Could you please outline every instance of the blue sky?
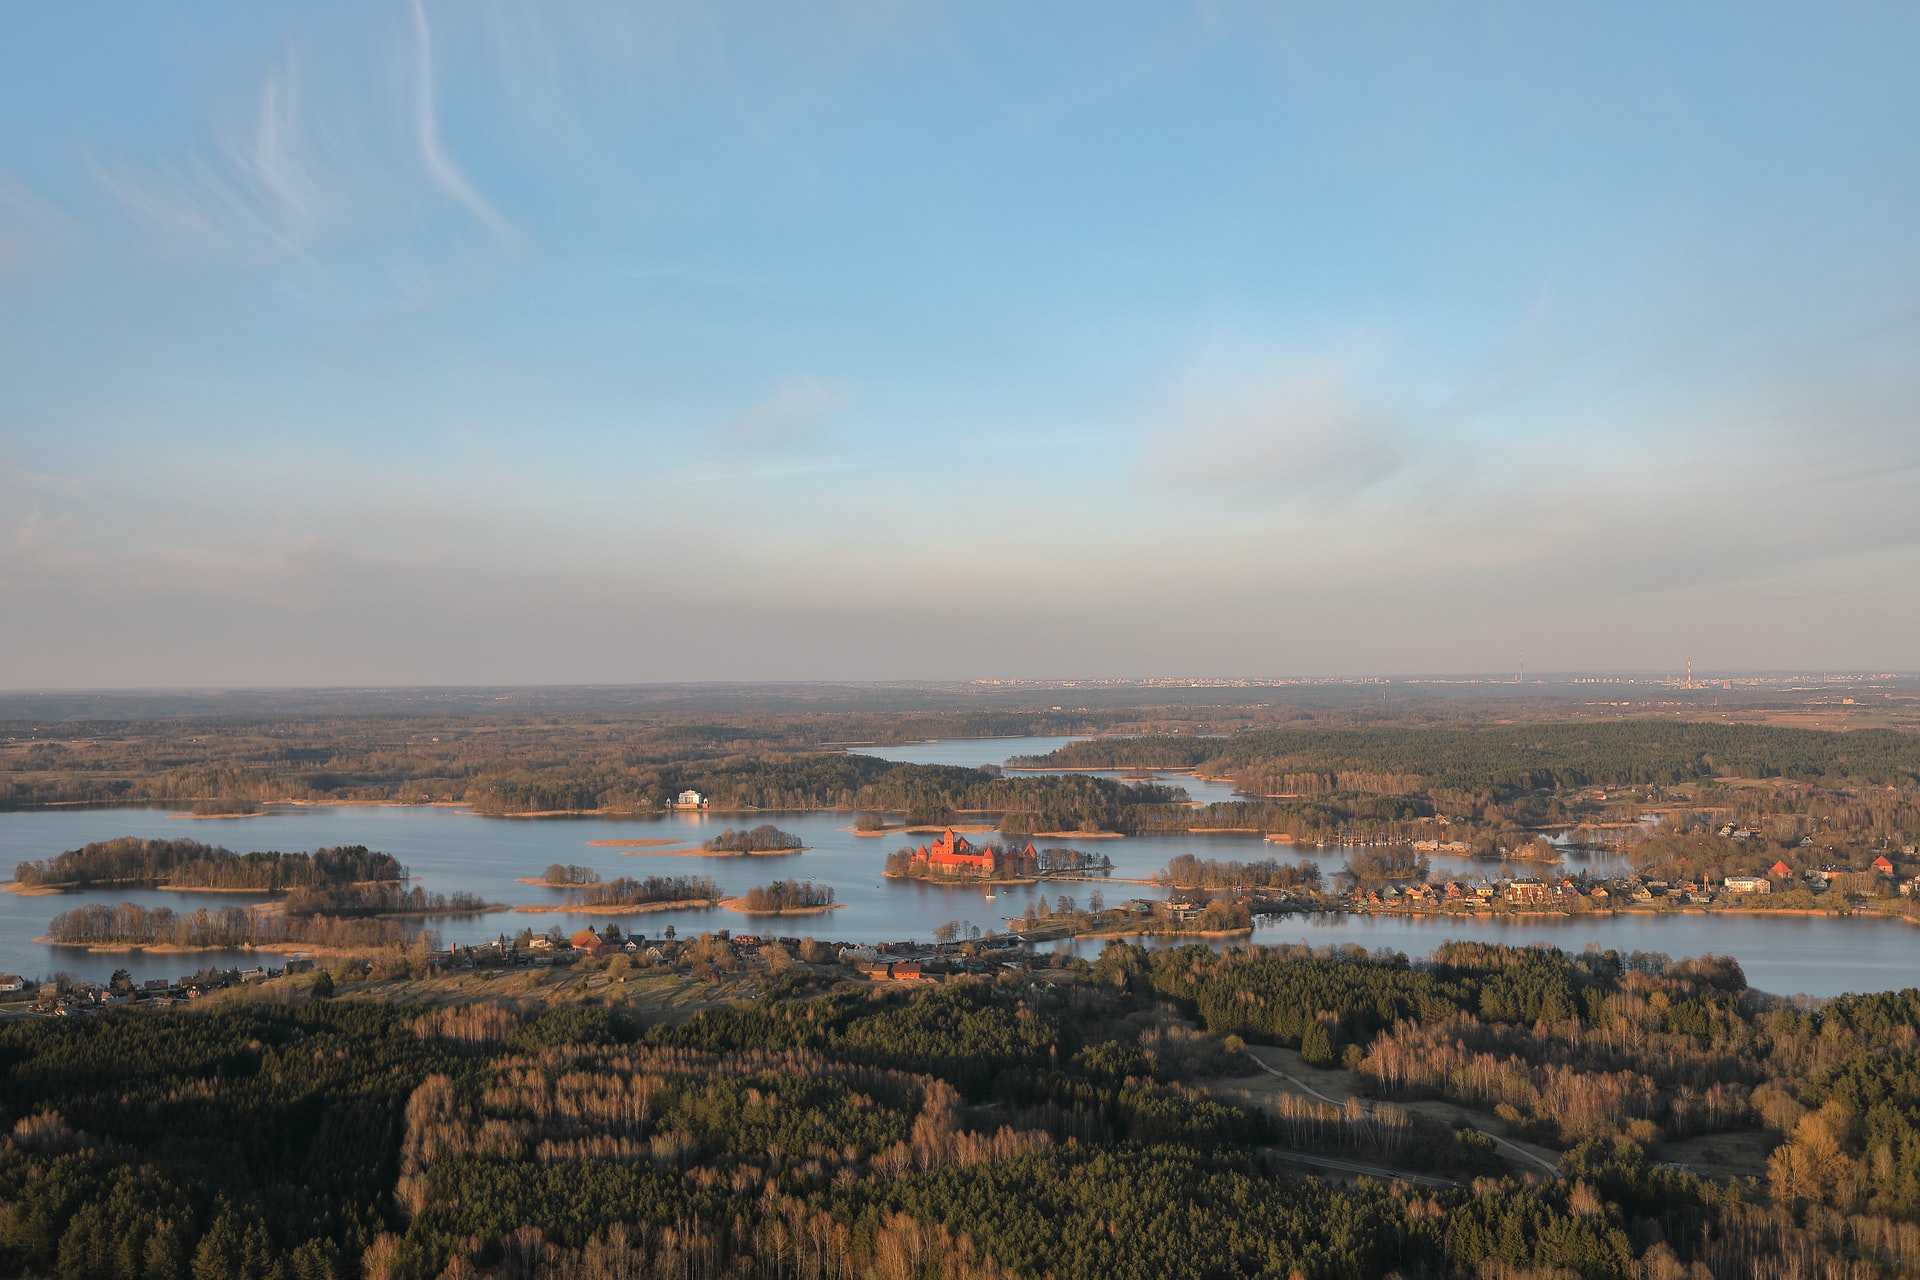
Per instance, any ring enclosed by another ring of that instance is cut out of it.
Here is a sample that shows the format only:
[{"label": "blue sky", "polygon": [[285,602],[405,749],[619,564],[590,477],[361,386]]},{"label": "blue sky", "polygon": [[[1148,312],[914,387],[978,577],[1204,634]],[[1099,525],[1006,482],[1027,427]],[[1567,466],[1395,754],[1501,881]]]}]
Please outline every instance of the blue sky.
[{"label": "blue sky", "polygon": [[414,4],[23,7],[7,13],[0,62],[0,682],[12,687],[1414,672],[1555,669],[1920,668],[1920,235],[1919,81],[1905,64],[1920,35],[1912,6],[535,5]]}]

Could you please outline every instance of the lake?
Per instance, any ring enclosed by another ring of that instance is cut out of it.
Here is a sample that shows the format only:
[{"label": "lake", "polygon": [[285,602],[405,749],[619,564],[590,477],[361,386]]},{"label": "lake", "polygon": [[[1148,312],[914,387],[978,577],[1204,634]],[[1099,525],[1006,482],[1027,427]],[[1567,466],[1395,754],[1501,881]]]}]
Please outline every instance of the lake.
[{"label": "lake", "polygon": [[[432,892],[469,891],[496,903],[560,903],[566,893],[517,883],[556,862],[592,866],[603,877],[708,874],[730,894],[788,876],[831,884],[844,907],[822,915],[755,918],[720,909],[667,911],[618,917],[499,913],[431,922],[446,941],[475,942],[531,927],[602,925],[615,918],[625,930],[656,937],[670,924],[682,935],[717,929],[862,942],[932,938],[940,924],[957,920],[993,930],[1026,911],[1041,888],[1003,885],[991,899],[984,888],[887,881],[880,874],[887,853],[927,836],[855,837],[852,813],[666,814],[641,817],[488,818],[454,806],[274,806],[258,817],[198,820],[147,807],[0,813],[0,869],[114,837],[193,838],[241,851],[361,844],[393,854]],[[1920,961],[1920,929],[1899,921],[1836,921],[1798,917],[1627,916],[1510,922],[1332,916],[1292,917],[1257,928],[1257,942],[1353,943],[1423,955],[1449,937],[1516,942],[1543,941],[1576,952],[1588,944],[1689,956],[1711,951],[1740,959],[1754,987],[1781,993],[1834,994],[1914,985]],[[203,965],[243,963],[243,953],[95,954],[36,943],[54,914],[85,903],[130,901],[185,910],[258,901],[246,895],[114,889],[100,892],[42,896],[0,894],[0,970],[42,977],[60,970],[98,979],[123,966],[140,979],[189,973]],[[1244,834],[1181,834],[1081,842],[1113,859],[1116,877],[1145,878],[1177,854],[1240,860],[1312,858],[1330,875],[1345,863],[1346,851],[1300,852]],[[802,837],[807,853],[745,858],[674,857],[593,846],[592,841],[674,838],[693,846],[726,828],[771,822]],[[1026,738],[925,743],[871,753],[914,762],[979,765],[1051,750],[1069,738]],[[1064,894],[1084,902],[1097,889],[1110,901],[1162,895],[1146,885],[1078,883],[1045,885],[1049,900]],[[1475,878],[1494,873],[1492,865],[1436,857],[1436,873]],[[1566,864],[1605,872],[1618,864],[1605,858]],[[1159,778],[1195,791],[1185,774]]]}]

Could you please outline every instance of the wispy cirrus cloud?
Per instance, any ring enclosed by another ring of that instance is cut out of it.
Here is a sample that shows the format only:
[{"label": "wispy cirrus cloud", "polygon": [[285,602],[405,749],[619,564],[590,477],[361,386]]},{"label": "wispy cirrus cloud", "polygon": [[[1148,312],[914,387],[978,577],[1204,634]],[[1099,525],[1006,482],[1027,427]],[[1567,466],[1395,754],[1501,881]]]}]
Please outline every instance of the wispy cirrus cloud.
[{"label": "wispy cirrus cloud", "polygon": [[211,148],[194,152],[174,167],[139,167],[122,161],[91,159],[91,170],[98,184],[163,246],[176,252],[236,251],[247,254],[282,254],[302,251],[335,212],[324,192],[344,189],[324,173],[339,160],[303,92],[299,59],[290,51],[280,65],[268,72],[250,108],[214,123]]},{"label": "wispy cirrus cloud", "polygon": [[0,171],[0,272],[27,270],[54,260],[74,237],[74,227],[67,215],[30,188]]},{"label": "wispy cirrus cloud", "polygon": [[432,25],[423,5],[415,1],[408,26],[394,30],[404,56],[391,60],[387,77],[368,76],[366,65],[322,64],[333,73],[310,78],[299,49],[292,44],[247,100],[210,120],[205,141],[172,163],[88,157],[95,182],[167,253],[187,256],[224,255],[263,258],[307,252],[323,239],[366,226],[415,219],[435,198],[452,202],[499,239],[511,239],[511,225],[450,154],[441,132]]},{"label": "wispy cirrus cloud", "polygon": [[448,156],[440,138],[435,83],[432,32],[423,2],[414,0],[411,7],[417,46],[416,76],[414,85],[415,133],[421,158],[433,180],[445,193],[496,234],[505,238],[508,233],[507,224],[491,203],[482,196],[462,171]]},{"label": "wispy cirrus cloud", "polygon": [[1329,496],[1360,493],[1391,478],[1408,465],[1412,444],[1381,409],[1369,403],[1357,387],[1357,368],[1349,360],[1280,367],[1271,373],[1187,387],[1149,421],[1138,475],[1150,487],[1252,496],[1266,494]]},{"label": "wispy cirrus cloud", "polygon": [[847,388],[824,383],[808,374],[783,383],[774,393],[725,424],[720,433],[720,440],[731,449],[752,453],[808,451],[824,444],[824,426],[834,413],[852,401],[853,393]]}]

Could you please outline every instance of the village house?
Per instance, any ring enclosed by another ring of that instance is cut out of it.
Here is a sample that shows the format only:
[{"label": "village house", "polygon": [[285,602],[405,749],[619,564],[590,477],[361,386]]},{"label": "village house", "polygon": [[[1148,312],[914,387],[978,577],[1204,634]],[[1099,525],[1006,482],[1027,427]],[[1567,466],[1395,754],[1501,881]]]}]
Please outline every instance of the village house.
[{"label": "village house", "polygon": [[1723,881],[1723,886],[1728,892],[1748,894],[1766,894],[1771,892],[1772,882],[1764,876],[1743,875],[1745,876],[1728,876]]},{"label": "village house", "polygon": [[1770,869],[1768,874],[1775,877],[1786,878],[1792,876],[1792,869],[1782,860],[1777,860]]},{"label": "village house", "polygon": [[571,944],[574,949],[590,956],[600,956],[605,944],[599,934],[591,928],[583,928],[572,935]]},{"label": "village house", "polygon": [[1872,870],[1879,874],[1889,876],[1894,874],[1894,866],[1884,854],[1876,857],[1870,865]]},{"label": "village house", "polygon": [[0,992],[9,993],[21,992],[24,988],[24,981],[21,976],[12,974],[0,974]]},{"label": "village house", "polygon": [[1549,886],[1539,880],[1515,880],[1508,884],[1506,894],[1507,902],[1517,905],[1538,905],[1546,902],[1550,895]]}]

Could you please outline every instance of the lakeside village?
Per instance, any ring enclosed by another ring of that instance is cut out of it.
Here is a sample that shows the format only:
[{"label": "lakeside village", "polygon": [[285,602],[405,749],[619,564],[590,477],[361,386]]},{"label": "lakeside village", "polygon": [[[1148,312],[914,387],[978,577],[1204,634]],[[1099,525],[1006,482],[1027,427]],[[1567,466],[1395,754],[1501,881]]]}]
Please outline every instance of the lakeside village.
[{"label": "lakeside village", "polygon": [[1912,844],[1900,849],[1904,872],[1884,853],[1863,869],[1828,865],[1797,872],[1778,859],[1765,872],[1671,881],[1639,875],[1427,879],[1426,860],[1395,864],[1403,878],[1366,884],[1346,870],[1325,890],[1317,864],[1269,859],[1246,863],[1181,858],[1146,881],[1111,879],[1111,859],[1077,850],[976,846],[949,828],[933,842],[888,855],[887,876],[992,886],[1053,880],[1152,885],[1169,890],[1166,898],[1132,898],[1109,908],[1097,887],[1084,907],[1064,893],[1052,904],[1041,894],[1027,916],[1005,918],[1000,932],[957,920],[938,927],[934,939],[866,944],[712,931],[684,940],[670,924],[656,937],[622,931],[618,923],[566,932],[557,927],[440,949],[431,933],[373,958],[294,953],[282,966],[216,969],[136,983],[121,969],[106,984],[61,975],[44,983],[0,973],[0,1015],[81,1015],[132,1003],[160,1008],[284,976],[317,972],[330,991],[330,975],[379,978],[383,966],[437,972],[581,965],[688,972],[784,971],[794,963],[839,966],[850,976],[883,981],[941,981],[950,976],[1079,964],[1064,954],[1034,951],[1035,944],[1088,936],[1230,938],[1248,935],[1255,917],[1320,912],[1379,914],[1492,914],[1696,911],[1806,911],[1827,914],[1892,914],[1920,920],[1920,875],[1909,875],[1920,853]]},{"label": "lakeside village", "polygon": [[293,957],[282,966],[201,970],[194,974],[135,982],[122,969],[105,983],[62,976],[42,983],[0,973],[0,1016],[85,1016],[113,1009],[134,1007],[156,1010],[190,1004],[230,988],[242,988],[286,976],[318,972],[316,994],[330,995],[336,972],[346,979],[518,969],[604,969],[612,976],[663,970],[694,977],[760,972],[769,977],[791,970],[795,964],[843,969],[843,976],[883,982],[940,982],[955,977],[1026,969],[1047,970],[1080,963],[1063,954],[1035,952],[1015,934],[990,935],[973,925],[956,921],[939,928],[935,942],[906,941],[865,944],[733,933],[725,928],[682,939],[670,925],[658,937],[623,932],[617,923],[565,933],[556,928],[539,935],[526,928],[516,937],[377,957]]}]

